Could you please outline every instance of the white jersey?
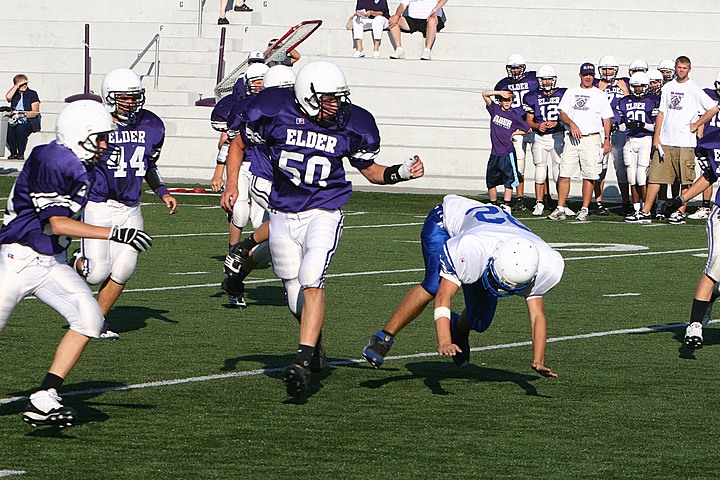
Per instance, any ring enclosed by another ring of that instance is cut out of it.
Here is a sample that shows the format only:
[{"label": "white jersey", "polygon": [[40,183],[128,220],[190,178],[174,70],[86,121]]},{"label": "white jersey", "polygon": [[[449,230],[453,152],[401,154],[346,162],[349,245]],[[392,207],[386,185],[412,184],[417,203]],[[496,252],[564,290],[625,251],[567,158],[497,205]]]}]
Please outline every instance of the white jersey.
[{"label": "white jersey", "polygon": [[516,236],[524,238],[530,241],[538,248],[539,260],[538,272],[534,281],[525,289],[517,294],[523,297],[529,298],[542,296],[560,282],[564,269],[564,261],[561,255],[536,235],[513,218],[509,216],[514,222],[508,221],[495,223],[500,217],[493,217],[490,222],[486,222],[447,241],[444,249],[440,275],[458,285],[472,284],[480,280],[495,249],[500,243]]},{"label": "white jersey", "polygon": [[452,194],[445,196],[442,203],[443,211],[443,226],[451,238],[459,235],[464,232],[481,225],[504,223],[515,224],[525,228],[522,224],[512,217],[510,221],[506,219],[510,216],[498,207],[456,195]]}]

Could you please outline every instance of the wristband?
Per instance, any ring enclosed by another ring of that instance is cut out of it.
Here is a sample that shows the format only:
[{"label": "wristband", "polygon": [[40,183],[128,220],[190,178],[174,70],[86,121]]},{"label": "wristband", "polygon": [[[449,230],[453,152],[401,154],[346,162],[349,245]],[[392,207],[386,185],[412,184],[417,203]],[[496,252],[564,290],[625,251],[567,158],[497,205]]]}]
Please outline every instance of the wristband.
[{"label": "wristband", "polygon": [[405,180],[400,176],[399,171],[401,167],[401,164],[396,164],[398,165],[387,166],[384,172],[384,180],[385,184],[395,184]]},{"label": "wristband", "polygon": [[678,199],[682,202],[681,205],[685,205],[687,201],[686,200],[684,196],[679,194]]},{"label": "wristband", "polygon": [[450,319],[451,313],[451,312],[450,308],[446,307],[438,307],[434,309],[434,320],[436,321],[440,318],[446,318]]}]

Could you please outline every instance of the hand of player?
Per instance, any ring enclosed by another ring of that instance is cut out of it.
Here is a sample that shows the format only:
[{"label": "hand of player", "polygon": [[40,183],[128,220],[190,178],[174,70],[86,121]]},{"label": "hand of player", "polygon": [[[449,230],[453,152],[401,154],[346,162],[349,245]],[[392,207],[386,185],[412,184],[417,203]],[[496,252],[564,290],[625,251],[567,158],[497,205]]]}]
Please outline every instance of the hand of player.
[{"label": "hand of player", "polygon": [[673,198],[666,201],[665,206],[665,215],[668,216],[677,210],[685,204],[683,196],[678,196]]},{"label": "hand of player", "polygon": [[221,191],[222,188],[224,183],[222,177],[223,176],[213,176],[211,180],[210,181],[210,186],[212,191],[215,192]]},{"label": "hand of player", "polygon": [[559,376],[554,372],[548,367],[547,367],[541,363],[537,362],[533,362],[531,366],[534,371],[535,371],[544,377],[549,377],[556,378]]},{"label": "hand of player", "polygon": [[399,173],[400,177],[406,180],[419,178],[424,176],[424,165],[418,156],[414,155],[413,157],[409,157],[402,163]]},{"label": "hand of player", "polygon": [[162,200],[165,204],[166,206],[169,210],[169,214],[172,215],[178,212],[178,204],[177,200],[170,194],[166,194],[162,196]]},{"label": "hand of player", "polygon": [[444,356],[453,356],[458,353],[463,353],[461,349],[457,345],[450,343],[446,344],[440,344],[438,347],[438,354]]},{"label": "hand of player", "polygon": [[152,237],[142,230],[134,228],[120,228],[115,225],[111,229],[108,239],[115,242],[127,244],[135,248],[138,252],[142,252],[148,249],[152,246]]},{"label": "hand of player", "polygon": [[230,213],[233,211],[233,207],[238,196],[238,189],[236,185],[226,185],[225,189],[221,195],[221,205],[223,209]]}]

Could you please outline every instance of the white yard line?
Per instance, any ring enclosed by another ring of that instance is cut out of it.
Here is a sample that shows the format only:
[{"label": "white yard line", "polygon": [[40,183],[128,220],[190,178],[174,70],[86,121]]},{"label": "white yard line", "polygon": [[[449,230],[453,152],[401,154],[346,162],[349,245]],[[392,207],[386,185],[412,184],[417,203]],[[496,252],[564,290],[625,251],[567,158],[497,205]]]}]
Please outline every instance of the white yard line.
[{"label": "white yard line", "polygon": [[7,477],[17,475],[21,475],[27,473],[24,471],[4,470],[0,470],[0,477]]},{"label": "white yard line", "polygon": [[[66,392],[62,392],[63,397],[107,393],[105,392],[137,390],[154,387],[161,387],[233,378],[254,376],[284,371],[285,367],[258,369],[170,380],[156,381],[130,385]],[[617,335],[649,333],[676,329],[686,326],[681,323],[675,323],[656,326],[632,328],[558,337],[548,338],[546,343],[555,343],[574,340],[604,337]],[[532,345],[531,341],[518,342],[471,348],[471,351],[476,352],[505,349]],[[416,354],[393,356],[386,357],[385,361],[412,359],[438,356],[437,352],[428,352]],[[340,366],[360,364],[364,363],[365,359],[350,359],[344,360],[327,362],[327,366]],[[27,401],[27,397],[11,397],[7,398],[0,398],[0,405],[21,401]],[[709,322],[710,324],[719,323],[720,318]]]},{"label": "white yard line", "polygon": [[642,294],[638,293],[620,293],[618,294],[606,294],[602,296],[605,297],[620,297],[635,296],[639,296]]}]

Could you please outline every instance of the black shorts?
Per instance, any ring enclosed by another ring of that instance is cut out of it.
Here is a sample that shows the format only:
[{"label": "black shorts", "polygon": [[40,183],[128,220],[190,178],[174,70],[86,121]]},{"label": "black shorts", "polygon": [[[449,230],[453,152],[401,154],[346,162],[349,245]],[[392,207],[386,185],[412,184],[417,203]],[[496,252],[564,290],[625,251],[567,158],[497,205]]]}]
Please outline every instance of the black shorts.
[{"label": "black shorts", "polygon": [[[408,30],[401,28],[401,31],[408,33],[421,32],[425,38],[426,37],[427,23],[427,19],[418,19],[407,17],[405,17],[409,28]],[[438,17],[437,32],[441,31],[445,25],[443,18]]]},{"label": "black shorts", "polygon": [[516,157],[514,152],[509,154],[500,156],[491,155],[487,164],[486,179],[487,188],[493,188],[502,185],[506,188],[513,188],[519,185],[521,179],[517,169]]}]

